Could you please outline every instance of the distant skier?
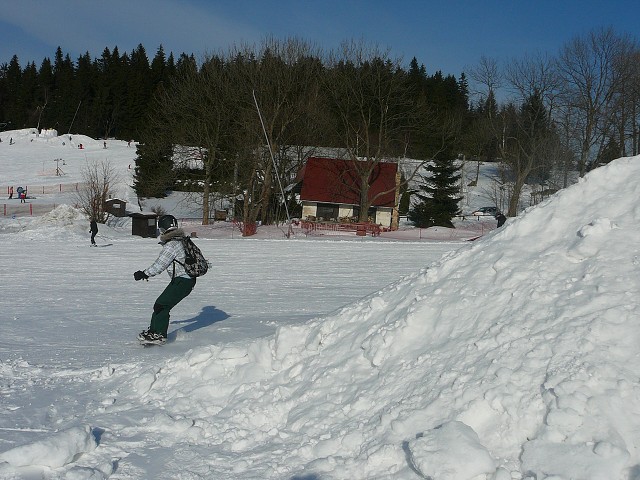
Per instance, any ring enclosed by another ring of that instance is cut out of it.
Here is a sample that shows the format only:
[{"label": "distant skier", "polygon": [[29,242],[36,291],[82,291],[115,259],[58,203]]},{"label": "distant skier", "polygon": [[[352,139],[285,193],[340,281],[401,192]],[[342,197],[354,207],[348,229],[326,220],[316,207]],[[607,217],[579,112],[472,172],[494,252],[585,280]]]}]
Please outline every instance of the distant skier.
[{"label": "distant skier", "polygon": [[14,190],[13,186],[11,186],[9,190],[9,195],[8,199],[12,199],[13,198]]},{"label": "distant skier", "polygon": [[90,224],[91,241],[91,245],[96,245],[95,238],[98,232],[98,228],[96,220],[92,217]]},{"label": "distant skier", "polygon": [[141,343],[164,344],[166,341],[171,309],[190,294],[196,283],[196,279],[189,276],[183,266],[185,262],[185,251],[182,241],[173,241],[184,238],[184,231],[178,227],[176,218],[171,215],[163,215],[158,222],[158,227],[160,231],[160,243],[163,247],[158,257],[151,266],[143,270],[139,270],[134,273],[135,281],[146,280],[172,267],[168,272],[171,281],[157,299],[154,305],[149,329],[140,333],[138,337]]}]

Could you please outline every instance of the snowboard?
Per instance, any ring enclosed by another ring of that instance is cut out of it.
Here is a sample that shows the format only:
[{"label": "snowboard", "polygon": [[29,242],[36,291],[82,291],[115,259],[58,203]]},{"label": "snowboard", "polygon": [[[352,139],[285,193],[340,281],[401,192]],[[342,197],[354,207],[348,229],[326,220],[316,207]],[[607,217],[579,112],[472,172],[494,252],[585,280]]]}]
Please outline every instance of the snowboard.
[{"label": "snowboard", "polygon": [[148,340],[138,337],[137,339],[140,345],[147,347],[148,346],[162,346],[166,344],[167,343],[167,339],[166,338],[162,340]]},{"label": "snowboard", "polygon": [[167,343],[166,338],[163,342],[157,340],[153,341],[149,340],[142,340],[138,339],[139,344],[146,347],[147,346],[162,346],[166,344]]}]

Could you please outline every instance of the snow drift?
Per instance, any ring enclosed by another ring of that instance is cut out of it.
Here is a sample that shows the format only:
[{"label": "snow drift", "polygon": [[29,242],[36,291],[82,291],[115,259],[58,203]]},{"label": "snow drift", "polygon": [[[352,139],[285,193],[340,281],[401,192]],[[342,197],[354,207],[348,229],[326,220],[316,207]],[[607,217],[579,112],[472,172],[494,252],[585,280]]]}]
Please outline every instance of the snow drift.
[{"label": "snow drift", "polygon": [[[370,479],[429,478],[434,480],[585,479],[640,479],[640,413],[636,407],[640,394],[638,267],[640,157],[620,159],[594,171],[578,184],[560,192],[494,232],[429,266],[327,316],[278,328],[276,334],[247,342],[235,342],[194,348],[185,354],[171,356],[170,345],[151,361],[104,366],[97,370],[74,373],[96,392],[75,428],[41,435],[40,440],[0,453],[0,476],[12,478],[23,469],[43,464],[37,460],[15,463],[26,452],[46,452],[44,478],[109,478],[207,478]],[[17,370],[28,368],[18,363],[2,367]]]},{"label": "snow drift", "polygon": [[[261,339],[249,345],[229,345],[199,349],[128,379],[117,376],[112,381],[126,402],[163,403],[165,413],[152,419],[150,428],[162,430],[167,423],[178,423],[182,442],[204,444],[212,437],[227,460],[218,462],[217,478],[274,478],[302,471],[311,478],[410,478],[415,475],[435,479],[571,478],[616,479],[637,470],[640,417],[635,406],[640,393],[638,382],[638,257],[636,250],[640,210],[636,203],[640,181],[640,161],[627,157],[594,172],[581,182],[510,222],[505,228],[411,277],[402,280],[330,316],[292,327],[279,329],[275,337]],[[225,468],[229,459],[241,454],[242,462]]]}]

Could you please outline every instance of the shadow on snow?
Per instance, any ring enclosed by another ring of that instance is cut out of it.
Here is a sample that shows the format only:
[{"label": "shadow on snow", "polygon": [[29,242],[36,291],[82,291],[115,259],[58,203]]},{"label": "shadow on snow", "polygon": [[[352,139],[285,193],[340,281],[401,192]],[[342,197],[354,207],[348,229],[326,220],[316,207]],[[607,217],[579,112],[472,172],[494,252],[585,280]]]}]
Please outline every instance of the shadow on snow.
[{"label": "shadow on snow", "polygon": [[177,321],[173,321],[170,323],[175,325],[180,324],[186,324],[186,325],[173,331],[168,334],[168,341],[170,342],[175,340],[178,332],[190,332],[207,327],[217,322],[219,322],[229,318],[229,315],[223,311],[217,309],[213,306],[205,306],[202,310],[196,317],[189,319]]}]

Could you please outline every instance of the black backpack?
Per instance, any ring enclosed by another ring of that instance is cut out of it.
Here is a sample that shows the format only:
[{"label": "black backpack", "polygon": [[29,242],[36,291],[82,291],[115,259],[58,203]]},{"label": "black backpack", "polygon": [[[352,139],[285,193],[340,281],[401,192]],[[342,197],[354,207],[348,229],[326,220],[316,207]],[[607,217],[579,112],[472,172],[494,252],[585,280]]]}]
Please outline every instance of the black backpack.
[{"label": "black backpack", "polygon": [[210,265],[200,250],[191,239],[189,236],[176,239],[181,241],[185,252],[185,260],[184,264],[176,260],[179,264],[183,266],[188,275],[193,278],[199,277],[207,273]]}]

